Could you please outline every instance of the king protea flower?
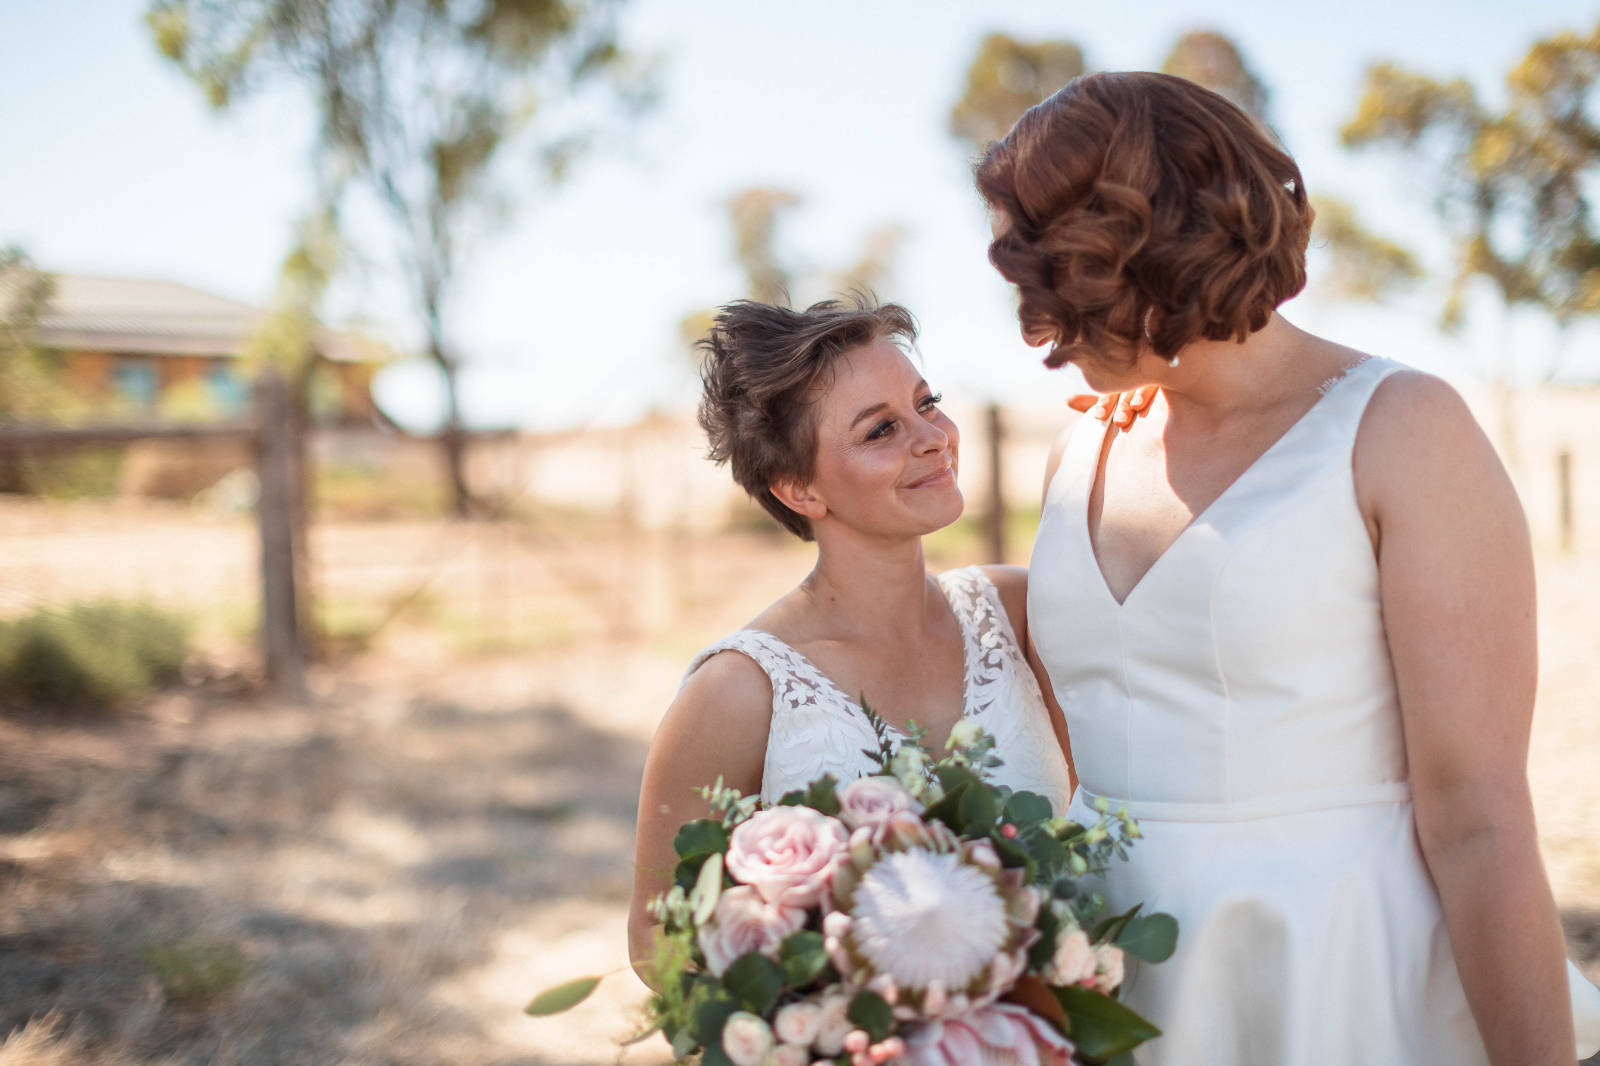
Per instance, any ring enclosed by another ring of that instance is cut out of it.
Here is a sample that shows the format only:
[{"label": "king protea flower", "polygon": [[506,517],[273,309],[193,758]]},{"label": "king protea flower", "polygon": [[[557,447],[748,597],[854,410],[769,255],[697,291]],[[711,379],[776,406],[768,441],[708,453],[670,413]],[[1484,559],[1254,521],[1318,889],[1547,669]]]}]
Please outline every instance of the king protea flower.
[{"label": "king protea flower", "polygon": [[964,842],[941,823],[905,818],[879,830],[875,847],[869,827],[858,828],[851,836],[849,857],[834,874],[834,910],[824,918],[825,946],[845,983],[878,993],[902,1019],[954,1017],[991,1002],[1008,990],[1025,970],[1027,949],[1039,935],[1033,924],[1041,901],[1036,890],[1026,885],[1023,869],[1004,870],[990,841]]}]

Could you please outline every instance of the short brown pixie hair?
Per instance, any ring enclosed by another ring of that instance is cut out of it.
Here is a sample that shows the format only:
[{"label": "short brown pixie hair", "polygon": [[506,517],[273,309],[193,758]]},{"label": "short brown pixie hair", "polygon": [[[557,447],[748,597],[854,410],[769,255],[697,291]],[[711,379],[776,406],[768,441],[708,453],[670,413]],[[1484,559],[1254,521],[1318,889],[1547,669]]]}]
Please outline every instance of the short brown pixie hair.
[{"label": "short brown pixie hair", "polygon": [[1045,363],[1053,368],[1090,354],[1132,359],[1141,340],[1167,358],[1195,340],[1243,339],[1266,324],[1275,308],[1305,287],[1305,255],[1313,216],[1299,168],[1264,129],[1227,99],[1185,79],[1157,73],[1129,72],[1083,75],[1025,113],[1003,140],[991,144],[976,170],[977,187],[992,211],[1005,217],[989,250],[989,260],[1019,291],[1022,334],[1033,342],[1054,341]]},{"label": "short brown pixie hair", "polygon": [[703,392],[697,415],[709,441],[708,456],[717,463],[729,462],[734,480],[783,526],[805,541],[814,539],[809,520],[777,500],[769,487],[780,479],[808,483],[814,475],[816,440],[816,402],[819,390],[837,359],[849,351],[887,337],[909,344],[915,341],[918,327],[909,311],[894,303],[879,304],[869,294],[852,294],[848,299],[819,301],[803,311],[743,299],[721,307],[707,336],[701,340]]}]

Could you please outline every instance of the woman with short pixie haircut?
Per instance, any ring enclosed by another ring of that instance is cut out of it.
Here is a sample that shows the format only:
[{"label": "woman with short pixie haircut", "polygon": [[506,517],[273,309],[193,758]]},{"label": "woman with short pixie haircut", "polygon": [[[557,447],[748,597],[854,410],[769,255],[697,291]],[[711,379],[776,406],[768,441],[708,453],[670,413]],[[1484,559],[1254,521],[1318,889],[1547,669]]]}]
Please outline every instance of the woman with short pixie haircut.
[{"label": "woman with short pixie haircut", "polygon": [[990,261],[1018,289],[1021,331],[1054,368],[1071,362],[1097,391],[1159,386],[1144,418],[1125,431],[1084,420],[1064,434],[1052,456],[1029,581],[1029,631],[1066,718],[1079,784],[1070,813],[1086,819],[1096,803],[1126,804],[1145,837],[1103,885],[1113,913],[1136,901],[1179,918],[1179,949],[1168,962],[1131,973],[1123,998],[1165,1032],[1133,1053],[1141,1066],[1543,1063],[1574,1061],[1574,1008],[1585,1055],[1600,1041],[1600,997],[1563,958],[1562,932],[1539,852],[1525,767],[1535,686],[1534,575],[1526,526],[1508,477],[1463,403],[1442,381],[1298,330],[1276,308],[1302,289],[1312,213],[1299,169],[1266,132],[1224,98],[1174,76],[1122,73],[1083,76],[1025,114],[980,163],[976,180],[994,221]]},{"label": "woman with short pixie haircut", "polygon": [[915,323],[903,307],[862,301],[819,303],[803,311],[749,302],[723,307],[705,343],[701,416],[713,459],[730,464],[734,479],[786,529],[817,547],[816,564],[807,578],[741,629],[697,654],[651,743],[641,788],[629,952],[639,970],[654,946],[647,901],[668,887],[676,859],[672,843],[678,826],[707,812],[694,790],[717,780],[771,803],[826,772],[846,781],[875,771],[876,735],[860,704],[870,704],[899,739],[915,724],[925,729],[930,750],[941,750],[959,722],[991,734],[1001,760],[995,782],[1041,794],[1061,813],[1072,791],[1057,713],[1050,712],[1026,657],[1026,570],[1002,566],[969,567],[929,576],[920,539],[959,518],[964,503],[957,482],[960,434],[903,348],[915,339]]}]

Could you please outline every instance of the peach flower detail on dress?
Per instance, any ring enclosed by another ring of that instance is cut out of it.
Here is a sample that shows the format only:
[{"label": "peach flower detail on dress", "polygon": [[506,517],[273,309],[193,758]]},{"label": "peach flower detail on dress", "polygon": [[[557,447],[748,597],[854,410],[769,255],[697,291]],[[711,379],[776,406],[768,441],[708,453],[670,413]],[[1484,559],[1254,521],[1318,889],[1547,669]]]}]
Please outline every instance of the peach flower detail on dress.
[{"label": "peach flower detail on dress", "polygon": [[786,936],[803,928],[807,913],[801,908],[767,904],[750,886],[736,886],[724,891],[718,899],[710,921],[698,931],[698,942],[711,972],[719,977],[736,959],[747,953],[756,952],[775,957],[779,946]]},{"label": "peach flower detail on dress", "polygon": [[775,807],[757,813],[734,829],[726,859],[726,869],[737,880],[753,887],[765,901],[787,907],[811,907],[826,899],[835,870],[846,855],[849,834],[842,822],[803,805]]},{"label": "peach flower detail on dress", "polygon": [[937,1020],[909,1027],[905,1033],[906,1052],[896,1061],[906,1066],[980,1066],[984,1064],[1037,1064],[1041,1066],[1072,1066],[1074,1046],[1045,1020],[1016,1004],[999,1001],[965,1015]]}]

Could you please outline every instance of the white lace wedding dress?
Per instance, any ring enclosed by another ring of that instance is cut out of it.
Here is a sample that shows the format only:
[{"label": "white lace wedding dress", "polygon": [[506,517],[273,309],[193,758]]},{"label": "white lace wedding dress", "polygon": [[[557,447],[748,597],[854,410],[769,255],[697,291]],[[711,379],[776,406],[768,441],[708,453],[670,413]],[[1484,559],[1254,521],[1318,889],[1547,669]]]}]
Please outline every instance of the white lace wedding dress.
[{"label": "white lace wedding dress", "polygon": [[[1001,765],[994,773],[993,782],[1043,795],[1057,813],[1064,813],[1070,798],[1068,770],[1036,684],[992,581],[976,566],[939,574],[938,581],[961,627],[964,650],[964,718],[994,737]],[[686,677],[711,656],[728,651],[744,654],[761,666],[773,685],[772,712],[761,786],[761,798],[769,804],[827,772],[844,782],[874,772],[877,766],[866,753],[877,748],[875,733],[860,706],[799,652],[769,632],[745,628],[705,648],[692,659]],[[899,708],[896,716],[916,718],[915,709]]]}]

